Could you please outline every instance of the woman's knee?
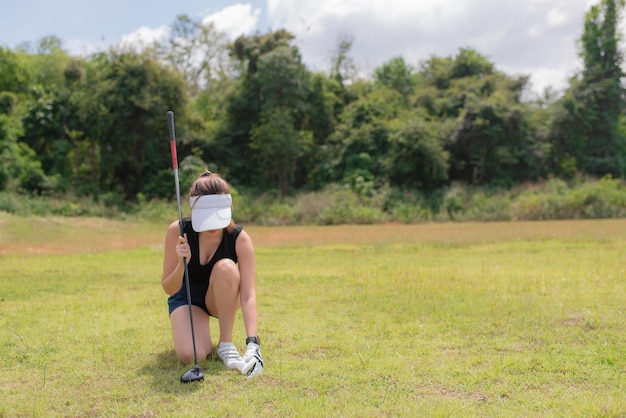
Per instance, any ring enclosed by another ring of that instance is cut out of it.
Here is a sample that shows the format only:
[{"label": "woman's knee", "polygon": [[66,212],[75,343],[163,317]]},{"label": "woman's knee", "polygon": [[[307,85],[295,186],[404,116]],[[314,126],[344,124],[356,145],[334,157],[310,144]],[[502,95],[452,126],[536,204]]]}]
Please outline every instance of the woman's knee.
[{"label": "woman's knee", "polygon": [[181,349],[177,350],[177,356],[180,362],[184,364],[190,364],[193,360],[193,352],[192,350],[184,349]]},{"label": "woman's knee", "polygon": [[[185,346],[177,349],[177,356],[180,361],[185,364],[191,364],[194,360],[194,355],[193,348],[191,345]],[[196,345],[196,354],[198,358],[198,361],[205,361],[211,353],[211,348],[208,348],[201,345]]]},{"label": "woman's knee", "polygon": [[224,281],[233,284],[239,285],[240,275],[238,267],[236,263],[232,259],[225,258],[217,261],[213,268],[211,275],[211,281],[217,280],[218,281]]},{"label": "woman's knee", "polygon": [[[187,364],[193,361],[193,348],[188,305],[184,305],[174,310],[170,315],[175,351],[177,356],[180,361]],[[192,312],[195,336],[196,352],[199,361],[207,358],[212,349],[212,345],[209,328],[208,315],[200,308],[196,306],[192,306]]]}]

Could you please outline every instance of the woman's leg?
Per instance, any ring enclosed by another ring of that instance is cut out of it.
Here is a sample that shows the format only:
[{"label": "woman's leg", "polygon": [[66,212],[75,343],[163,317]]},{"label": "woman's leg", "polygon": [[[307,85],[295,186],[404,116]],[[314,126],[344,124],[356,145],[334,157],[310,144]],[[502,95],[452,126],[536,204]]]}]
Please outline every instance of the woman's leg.
[{"label": "woman's leg", "polygon": [[220,342],[232,342],[232,337],[235,315],[239,305],[240,275],[238,267],[235,262],[229,259],[221,259],[214,266],[211,274],[206,299],[206,304],[210,314],[218,317],[220,330]]},{"label": "woman's leg", "polygon": [[[186,364],[193,362],[193,350],[189,311],[188,305],[182,305],[174,310],[170,316],[170,320],[171,324],[175,350],[180,361]],[[198,361],[205,361],[212,350],[212,344],[209,326],[209,317],[205,311],[198,307],[192,305],[192,312],[194,328],[194,334]]]}]

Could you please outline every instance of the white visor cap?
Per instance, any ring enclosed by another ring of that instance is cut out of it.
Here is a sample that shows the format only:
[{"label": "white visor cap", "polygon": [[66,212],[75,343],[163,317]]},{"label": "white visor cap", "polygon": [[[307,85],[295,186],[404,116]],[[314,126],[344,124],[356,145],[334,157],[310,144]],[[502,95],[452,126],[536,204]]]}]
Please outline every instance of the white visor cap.
[{"label": "white visor cap", "polygon": [[209,195],[194,196],[190,198],[192,225],[194,231],[198,232],[212,230],[222,229],[226,227],[230,224],[232,217],[232,198],[230,194],[211,194]]}]

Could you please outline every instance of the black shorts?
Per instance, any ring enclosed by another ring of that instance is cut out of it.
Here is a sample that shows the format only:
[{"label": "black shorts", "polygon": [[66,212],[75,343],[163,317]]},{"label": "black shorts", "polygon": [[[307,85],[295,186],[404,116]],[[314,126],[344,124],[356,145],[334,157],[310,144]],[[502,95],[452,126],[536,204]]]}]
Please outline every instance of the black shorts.
[{"label": "black shorts", "polygon": [[[168,298],[169,315],[176,309],[182,306],[188,305],[188,303],[186,295],[186,291],[181,289],[182,290],[173,295]],[[212,316],[207,307],[205,301],[205,297],[194,298],[192,294],[192,305],[200,307],[203,310],[209,315]]]}]

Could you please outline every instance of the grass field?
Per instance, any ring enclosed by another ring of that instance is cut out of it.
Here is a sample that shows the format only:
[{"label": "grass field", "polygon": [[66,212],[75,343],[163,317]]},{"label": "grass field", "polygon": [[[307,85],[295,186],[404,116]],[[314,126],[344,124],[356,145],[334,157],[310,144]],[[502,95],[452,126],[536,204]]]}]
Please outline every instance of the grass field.
[{"label": "grass field", "polygon": [[[207,375],[201,384],[183,385],[177,380],[190,367],[178,363],[172,348],[165,295],[159,285],[165,225],[78,218],[23,218],[0,213],[0,416],[134,416],[368,416],[626,417],[626,220],[312,227],[247,227],[256,244],[261,337],[266,367],[263,375],[248,380],[214,360],[200,363]],[[243,349],[243,326],[238,317],[234,339]]]}]

